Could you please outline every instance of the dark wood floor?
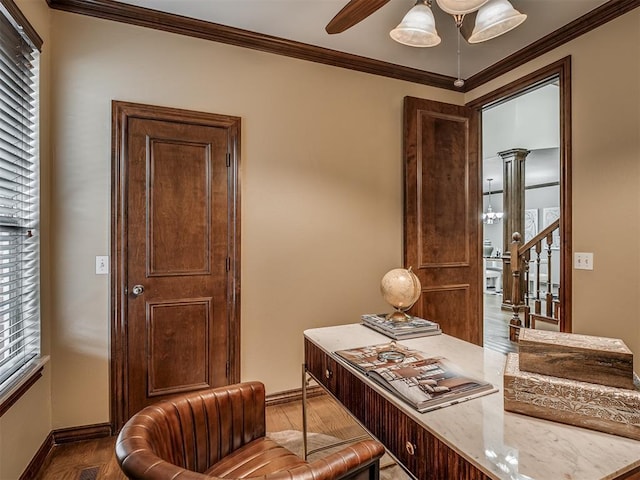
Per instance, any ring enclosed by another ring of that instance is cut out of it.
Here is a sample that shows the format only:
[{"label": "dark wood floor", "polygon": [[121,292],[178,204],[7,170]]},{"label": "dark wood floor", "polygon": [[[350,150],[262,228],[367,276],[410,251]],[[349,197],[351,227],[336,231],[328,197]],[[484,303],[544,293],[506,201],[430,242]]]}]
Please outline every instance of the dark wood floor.
[{"label": "dark wood floor", "polygon": [[[484,294],[484,347],[504,353],[514,352],[518,352],[518,344],[509,340],[509,330],[508,326],[513,313],[501,309],[502,299],[502,295],[490,292]],[[559,331],[559,326],[541,322],[537,322],[536,329]],[[542,305],[543,312],[545,307],[543,300]]]},{"label": "dark wood floor", "polygon": [[[105,438],[56,446],[35,480],[127,480],[120,470],[114,455],[115,437]],[[367,434],[338,403],[329,396],[325,394],[308,400],[308,430],[343,439],[351,439]],[[287,430],[302,430],[301,401],[267,407],[266,420],[268,432],[277,432]]]},{"label": "dark wood floor", "polygon": [[128,478],[122,474],[114,455],[115,437],[110,437],[101,439],[78,442],[56,446],[52,453],[43,466],[39,475],[33,480],[94,480],[103,479],[124,480]]},{"label": "dark wood floor", "polygon": [[503,353],[518,352],[517,343],[509,341],[509,331],[508,326],[512,313],[501,310],[502,299],[502,295],[491,293],[485,293],[484,298],[484,347]]}]

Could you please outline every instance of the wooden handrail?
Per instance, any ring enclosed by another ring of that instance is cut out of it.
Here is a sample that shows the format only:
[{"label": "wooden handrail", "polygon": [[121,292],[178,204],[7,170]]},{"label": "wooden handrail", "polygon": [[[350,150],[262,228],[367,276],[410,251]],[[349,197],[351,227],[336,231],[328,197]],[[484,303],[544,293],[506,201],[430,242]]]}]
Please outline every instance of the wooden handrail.
[{"label": "wooden handrail", "polygon": [[[557,219],[524,244],[521,244],[522,235],[515,231],[512,236],[512,242],[509,249],[511,262],[512,287],[511,292],[511,301],[513,316],[510,322],[509,338],[513,341],[517,341],[519,327],[533,328],[536,316],[541,320],[546,317],[542,316],[540,310],[541,303],[539,286],[540,282],[540,256],[543,239],[547,240],[548,263],[547,270],[547,292],[545,296],[547,317],[552,317],[555,311],[560,311],[559,305],[555,309],[552,291],[551,264],[551,246],[553,242],[553,232],[560,227],[559,219]],[[532,320],[529,303],[529,265],[532,249],[535,249],[537,266],[536,273],[536,283],[537,287],[535,298],[535,315]],[[524,322],[519,318],[521,309],[524,315]]]},{"label": "wooden handrail", "polygon": [[554,230],[559,229],[559,219],[557,219],[546,227],[535,236],[523,245],[518,248],[519,255],[526,251],[534,247],[537,243],[541,241],[546,237],[550,235]]}]

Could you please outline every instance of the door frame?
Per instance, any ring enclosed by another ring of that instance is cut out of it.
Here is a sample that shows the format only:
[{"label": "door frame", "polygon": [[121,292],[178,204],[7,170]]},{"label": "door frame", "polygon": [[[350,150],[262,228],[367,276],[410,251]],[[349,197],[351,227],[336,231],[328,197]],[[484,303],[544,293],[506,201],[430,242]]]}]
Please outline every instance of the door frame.
[{"label": "door frame", "polygon": [[[560,210],[561,247],[559,299],[563,309],[560,325],[560,332],[572,332],[572,188],[571,89],[571,57],[567,56],[551,64],[503,86],[489,93],[470,102],[466,106],[476,109],[480,116],[480,130],[482,130],[482,108],[502,102],[514,97],[543,83],[552,77],[557,76],[559,80],[560,97]],[[482,135],[479,135],[479,152],[482,152]],[[481,218],[482,211],[478,211],[478,218]],[[480,168],[482,168],[482,162],[478,161]]]},{"label": "door frame", "polygon": [[229,335],[229,370],[228,379],[230,383],[240,382],[240,178],[239,174],[240,158],[240,117],[185,110],[167,107],[139,104],[114,100],[112,104],[112,156],[110,278],[111,357],[110,366],[110,420],[112,433],[116,434],[126,421],[125,414],[128,410],[127,373],[128,360],[127,345],[127,214],[127,200],[128,178],[126,143],[129,118],[135,118],[195,124],[228,129],[227,180],[228,202],[227,222],[228,228],[227,303]]}]

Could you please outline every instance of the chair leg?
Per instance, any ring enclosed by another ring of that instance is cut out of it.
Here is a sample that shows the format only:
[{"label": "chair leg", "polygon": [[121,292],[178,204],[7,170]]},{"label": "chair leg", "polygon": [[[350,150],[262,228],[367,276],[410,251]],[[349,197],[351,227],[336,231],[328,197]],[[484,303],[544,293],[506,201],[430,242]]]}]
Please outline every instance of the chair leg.
[{"label": "chair leg", "polygon": [[360,468],[359,469],[339,478],[338,480],[379,480],[380,474],[380,465],[379,458],[371,463]]}]

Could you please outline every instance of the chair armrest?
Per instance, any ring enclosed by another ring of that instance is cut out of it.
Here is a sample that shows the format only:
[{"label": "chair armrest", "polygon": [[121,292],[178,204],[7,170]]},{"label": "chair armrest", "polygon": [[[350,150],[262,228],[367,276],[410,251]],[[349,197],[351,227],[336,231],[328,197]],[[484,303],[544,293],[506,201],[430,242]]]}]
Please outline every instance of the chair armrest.
[{"label": "chair armrest", "polygon": [[364,440],[344,448],[339,451],[326,456],[304,465],[299,466],[289,470],[272,474],[259,478],[266,480],[326,480],[341,479],[356,471],[360,470],[367,466],[378,462],[380,458],[385,452],[384,446],[379,442],[372,440]]},{"label": "chair armrest", "polygon": [[[150,453],[144,452],[140,452],[140,454],[127,457],[121,466],[128,479],[133,480],[165,480],[169,478],[179,478],[182,480],[216,480],[204,474],[192,471],[170,463]],[[133,472],[143,472],[141,476],[137,476]]]},{"label": "chair armrest", "polygon": [[[339,451],[309,463],[288,470],[259,477],[247,477],[246,480],[331,480],[342,479],[353,473],[377,462],[384,453],[384,446],[377,441],[365,440],[344,448]],[[182,480],[223,480],[216,477],[192,471],[165,461],[149,452],[138,451],[137,454],[127,457],[122,463],[123,470],[130,472],[135,471],[144,472],[143,477],[137,477],[129,473],[127,477],[131,479],[156,480],[165,480],[169,478],[178,478]]]}]

